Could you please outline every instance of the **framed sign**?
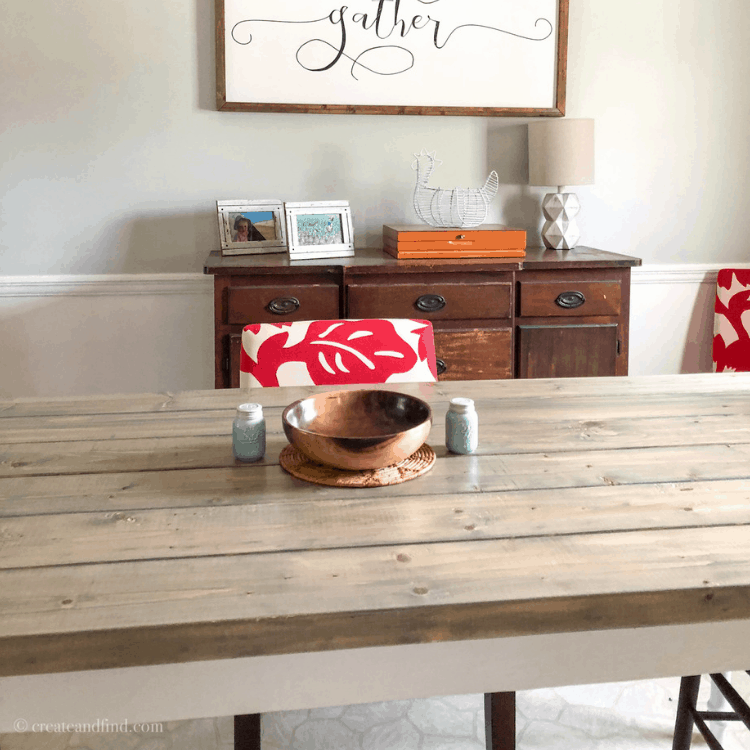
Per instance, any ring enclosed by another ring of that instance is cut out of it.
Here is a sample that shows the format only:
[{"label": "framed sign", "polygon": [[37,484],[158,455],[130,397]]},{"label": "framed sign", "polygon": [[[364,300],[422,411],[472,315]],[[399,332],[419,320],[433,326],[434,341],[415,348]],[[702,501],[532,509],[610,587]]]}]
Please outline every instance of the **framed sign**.
[{"label": "framed sign", "polygon": [[508,116],[562,116],[565,112],[568,0],[347,0],[347,4],[336,4],[336,0],[216,0],[217,104],[219,110],[280,112]]}]

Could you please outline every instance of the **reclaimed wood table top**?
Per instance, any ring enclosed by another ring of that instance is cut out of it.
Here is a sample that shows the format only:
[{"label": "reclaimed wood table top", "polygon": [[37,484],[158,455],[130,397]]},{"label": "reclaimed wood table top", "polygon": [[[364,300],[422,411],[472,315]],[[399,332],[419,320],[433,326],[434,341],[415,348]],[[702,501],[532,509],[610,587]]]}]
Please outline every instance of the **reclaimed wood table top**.
[{"label": "reclaimed wood table top", "polygon": [[[424,398],[432,405],[434,422],[428,442],[437,452],[436,466],[425,476],[391,487],[344,489],[307,484],[284,473],[277,461],[285,444],[280,411],[295,399],[326,388],[284,388],[247,392],[233,390],[0,401],[0,677],[378,646],[750,619],[750,374],[705,374],[681,376],[466,382],[389,386]],[[267,455],[259,464],[236,465],[231,452],[231,425],[236,405],[249,399],[263,402],[268,428]],[[444,446],[444,416],[451,396],[475,398],[480,422],[480,449],[472,456],[449,455]]]}]

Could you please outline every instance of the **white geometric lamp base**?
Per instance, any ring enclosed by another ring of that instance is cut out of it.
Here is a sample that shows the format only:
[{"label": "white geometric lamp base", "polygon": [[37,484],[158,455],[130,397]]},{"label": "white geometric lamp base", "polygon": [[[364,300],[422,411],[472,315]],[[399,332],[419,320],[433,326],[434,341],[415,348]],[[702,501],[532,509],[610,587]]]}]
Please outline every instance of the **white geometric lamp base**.
[{"label": "white geometric lamp base", "polygon": [[575,193],[549,193],[544,197],[542,205],[546,221],[542,230],[542,238],[546,247],[558,250],[567,250],[575,248],[580,238],[580,233],[574,218],[580,210],[580,204]]}]

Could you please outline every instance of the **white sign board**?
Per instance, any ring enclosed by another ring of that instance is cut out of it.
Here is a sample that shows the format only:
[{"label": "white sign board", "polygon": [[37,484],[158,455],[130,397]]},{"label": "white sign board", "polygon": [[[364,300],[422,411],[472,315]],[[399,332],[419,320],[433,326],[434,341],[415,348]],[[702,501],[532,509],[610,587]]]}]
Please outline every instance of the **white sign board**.
[{"label": "white sign board", "polygon": [[217,101],[221,110],[431,114],[564,115],[568,0],[348,0],[348,4],[336,4],[336,0],[216,0],[217,26]]}]

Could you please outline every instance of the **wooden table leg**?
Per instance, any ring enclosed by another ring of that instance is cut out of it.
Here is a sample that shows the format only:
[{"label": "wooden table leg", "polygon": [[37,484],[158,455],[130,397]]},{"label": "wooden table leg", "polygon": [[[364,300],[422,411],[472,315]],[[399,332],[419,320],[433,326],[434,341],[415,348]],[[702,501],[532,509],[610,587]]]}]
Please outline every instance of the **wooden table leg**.
[{"label": "wooden table leg", "polygon": [[239,715],[234,717],[234,750],[261,750],[261,714],[251,714],[249,715]]},{"label": "wooden table leg", "polygon": [[672,750],[690,750],[694,722],[691,708],[695,708],[700,685],[700,675],[696,676],[686,676],[682,678],[680,688],[673,741]]},{"label": "wooden table leg", "polygon": [[516,744],[516,697],[514,692],[502,692],[485,694],[485,718],[486,744],[487,750],[515,750]]}]

